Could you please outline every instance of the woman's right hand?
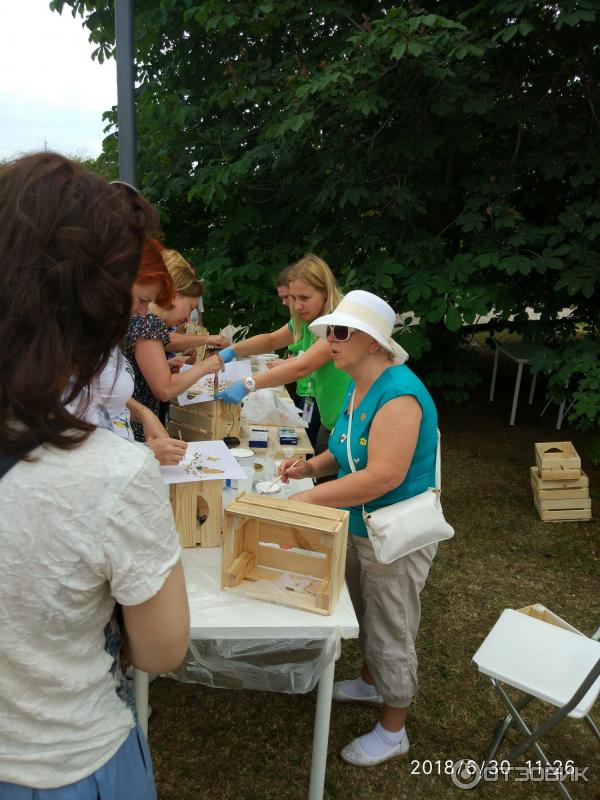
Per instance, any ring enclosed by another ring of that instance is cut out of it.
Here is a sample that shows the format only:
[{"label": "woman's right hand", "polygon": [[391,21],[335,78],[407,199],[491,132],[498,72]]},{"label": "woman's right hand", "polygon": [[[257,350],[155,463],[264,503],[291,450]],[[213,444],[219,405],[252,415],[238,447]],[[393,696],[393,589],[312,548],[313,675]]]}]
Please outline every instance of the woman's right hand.
[{"label": "woman's right hand", "polygon": [[284,363],[282,359],[278,358],[274,358],[267,362],[267,369],[271,369],[280,365]]},{"label": "woman's right hand", "polygon": [[222,360],[219,354],[214,354],[203,360],[200,364],[202,366],[203,370],[202,374],[205,375],[211,373],[216,374],[221,371],[224,365]]},{"label": "woman's right hand", "polygon": [[187,451],[187,442],[165,437],[160,437],[147,441],[148,446],[152,449],[161,466],[174,466],[180,463]]},{"label": "woman's right hand", "polygon": [[290,479],[299,480],[305,478],[309,478],[313,477],[313,471],[311,462],[303,459],[295,463],[298,459],[294,458],[288,458],[281,462],[278,471],[278,475],[280,476],[282,483],[288,484]]}]

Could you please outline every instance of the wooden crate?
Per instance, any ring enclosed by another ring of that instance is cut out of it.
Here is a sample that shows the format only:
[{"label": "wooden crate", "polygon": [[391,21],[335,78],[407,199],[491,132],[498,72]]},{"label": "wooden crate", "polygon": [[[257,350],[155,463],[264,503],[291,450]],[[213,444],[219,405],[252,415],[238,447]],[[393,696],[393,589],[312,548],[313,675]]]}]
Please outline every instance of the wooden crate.
[{"label": "wooden crate", "polygon": [[344,584],[346,549],[348,530],[348,512],[289,500],[277,500],[270,497],[243,493],[225,509],[221,585],[223,589],[231,589],[241,585],[248,596],[324,615],[332,614]]},{"label": "wooden crate", "polygon": [[179,439],[179,432],[185,441],[202,441],[219,440],[229,436],[240,438],[240,404],[228,404],[221,400],[208,401],[181,407],[176,400],[171,403],[169,413],[170,418],[168,428],[170,435]]},{"label": "wooden crate", "polygon": [[581,460],[571,442],[547,442],[535,444],[535,451],[536,463],[540,471],[541,480],[575,480],[581,476]]},{"label": "wooden crate", "polygon": [[589,487],[589,478],[581,469],[579,478],[566,480],[561,478],[553,479],[548,479],[542,480],[538,466],[532,466],[530,469],[530,474],[532,485],[539,490],[550,490],[569,489],[569,490],[585,488]]},{"label": "wooden crate", "polygon": [[539,501],[534,496],[534,504],[542,521],[547,522],[586,521],[591,520],[591,501],[587,501],[588,505],[587,508],[563,508],[559,509],[553,508],[542,508]]},{"label": "wooden crate", "polygon": [[551,611],[541,604],[537,603],[516,610],[519,612],[542,621],[570,631],[579,635],[583,635],[582,633],[553,612]]},{"label": "wooden crate", "polygon": [[[204,481],[201,480],[170,485],[170,498],[174,516],[175,526],[180,538],[181,546],[185,548],[194,547],[198,545],[204,547],[215,547],[220,546],[222,537],[222,512],[223,480],[212,480]],[[207,518],[202,521],[203,516]]]}]

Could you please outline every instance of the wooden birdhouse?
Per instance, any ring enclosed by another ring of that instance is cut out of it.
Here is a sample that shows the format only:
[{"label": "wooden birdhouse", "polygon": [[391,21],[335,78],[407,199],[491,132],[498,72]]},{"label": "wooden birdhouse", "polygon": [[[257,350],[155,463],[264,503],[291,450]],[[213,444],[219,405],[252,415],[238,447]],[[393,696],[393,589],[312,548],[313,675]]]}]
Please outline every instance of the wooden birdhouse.
[{"label": "wooden birdhouse", "polygon": [[225,509],[221,585],[224,590],[241,586],[244,593],[251,597],[325,615],[332,614],[344,584],[346,551],[349,512],[311,504],[244,493]]},{"label": "wooden birdhouse", "polygon": [[169,413],[170,421],[168,427],[170,435],[174,438],[181,438],[186,441],[200,441],[219,440],[228,437],[240,437],[240,404],[228,404],[220,400],[214,400],[187,405],[182,408],[176,400],[171,403]]},{"label": "wooden birdhouse", "polygon": [[194,482],[176,483],[170,485],[170,498],[174,516],[175,526],[180,538],[181,546],[185,548],[198,546],[207,547],[220,547],[222,535],[222,510],[223,480],[199,480]]}]

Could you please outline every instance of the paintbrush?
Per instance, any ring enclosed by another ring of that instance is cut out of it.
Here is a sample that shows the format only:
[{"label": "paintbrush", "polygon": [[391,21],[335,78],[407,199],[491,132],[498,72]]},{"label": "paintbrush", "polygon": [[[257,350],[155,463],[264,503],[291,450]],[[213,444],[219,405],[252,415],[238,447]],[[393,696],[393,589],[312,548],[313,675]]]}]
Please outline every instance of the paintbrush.
[{"label": "paintbrush", "polygon": [[303,459],[298,458],[295,462],[288,467],[283,474],[275,479],[266,487],[265,487],[261,493],[262,494],[268,493],[270,489],[274,487],[277,483],[281,482],[283,478],[287,473],[291,469]]}]

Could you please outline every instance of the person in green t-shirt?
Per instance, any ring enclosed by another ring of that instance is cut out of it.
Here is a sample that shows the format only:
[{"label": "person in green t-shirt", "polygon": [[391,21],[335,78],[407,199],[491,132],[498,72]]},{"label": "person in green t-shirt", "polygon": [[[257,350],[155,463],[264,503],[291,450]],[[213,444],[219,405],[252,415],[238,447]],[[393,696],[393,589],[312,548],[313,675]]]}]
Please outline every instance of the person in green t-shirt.
[{"label": "person in green t-shirt", "polygon": [[[291,383],[284,385],[294,403],[302,412],[302,416],[308,423],[307,434],[311,443],[315,448],[321,424],[320,413],[315,401],[311,374],[298,378],[297,383]],[[279,272],[274,282],[277,293],[283,305],[290,306],[288,279],[289,273],[294,265],[292,264]],[[288,345],[286,358],[296,357],[303,354],[304,350],[301,340]],[[270,369],[281,364],[280,360],[269,361],[266,367]]]},{"label": "person in green t-shirt", "polygon": [[326,449],[330,431],[334,426],[350,380],[349,376],[336,368],[332,361],[328,345],[310,332],[308,325],[319,316],[332,312],[343,297],[331,270],[324,260],[310,253],[292,266],[288,274],[288,281],[291,317],[290,322],[277,330],[255,336],[224,349],[219,354],[226,364],[237,356],[245,357],[280,349],[298,343],[303,354],[281,363],[269,370],[233,384],[225,390],[217,394],[216,398],[231,403],[239,403],[249,391],[281,385],[310,376],[313,393],[321,416],[321,426],[314,450],[318,453]]}]

